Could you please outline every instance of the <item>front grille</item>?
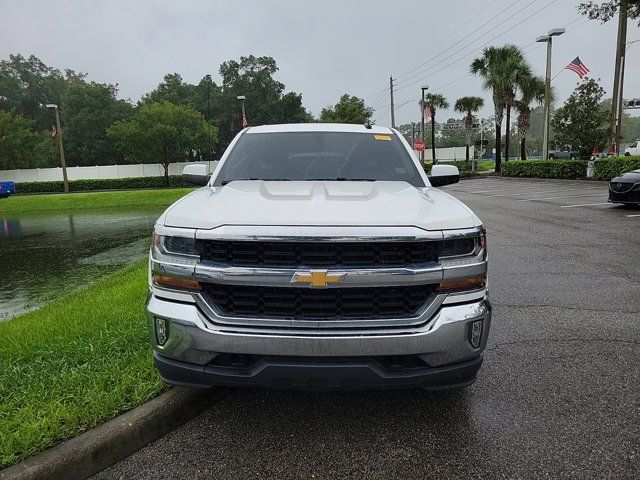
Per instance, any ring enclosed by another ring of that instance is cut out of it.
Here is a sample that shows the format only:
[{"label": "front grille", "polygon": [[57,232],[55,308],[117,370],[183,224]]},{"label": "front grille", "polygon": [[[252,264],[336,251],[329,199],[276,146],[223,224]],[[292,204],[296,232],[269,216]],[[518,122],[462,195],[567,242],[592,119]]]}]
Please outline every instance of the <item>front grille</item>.
[{"label": "front grille", "polygon": [[324,266],[337,265],[352,266],[403,265],[436,261],[438,242],[319,242],[240,241],[206,240],[200,246],[203,260],[236,265],[289,265]]},{"label": "front grille", "polygon": [[619,182],[611,182],[610,184],[610,188],[613,192],[620,193],[624,193],[630,191],[634,185],[633,183]]},{"label": "front grille", "polygon": [[318,289],[286,287],[237,286],[217,284],[203,284],[204,290],[222,313],[227,316],[291,319],[303,320],[312,319],[355,319],[359,318],[374,319],[412,317],[425,302],[434,290],[434,285],[419,285],[396,287],[334,288]]}]

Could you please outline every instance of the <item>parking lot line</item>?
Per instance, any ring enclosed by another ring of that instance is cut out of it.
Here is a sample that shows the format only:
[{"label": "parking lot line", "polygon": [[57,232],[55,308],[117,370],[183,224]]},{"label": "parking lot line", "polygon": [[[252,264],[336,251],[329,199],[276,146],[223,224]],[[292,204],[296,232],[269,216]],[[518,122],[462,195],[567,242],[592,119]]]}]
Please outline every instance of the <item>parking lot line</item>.
[{"label": "parking lot line", "polygon": [[533,192],[523,192],[507,194],[486,195],[484,196],[491,197],[504,197],[525,195],[538,194],[545,194],[545,193],[549,194],[567,192],[571,192],[578,191],[576,192],[591,190],[601,190],[601,187],[588,187],[590,188],[585,188],[567,189],[567,188],[559,190],[544,190]]},{"label": "parking lot line", "polygon": [[632,215],[627,215],[627,217],[640,217],[640,214],[630,214]]},{"label": "parking lot line", "polygon": [[592,203],[588,204],[568,205],[564,205],[560,207],[562,208],[568,208],[581,207],[588,206],[607,205],[611,205],[611,203],[609,202],[606,202],[602,203]]},{"label": "parking lot line", "polygon": [[607,192],[601,192],[597,193],[590,194],[576,195],[560,196],[550,197],[534,198],[530,199],[518,199],[519,202],[535,201],[544,200],[558,199],[565,198],[572,198],[581,197],[596,196],[603,195]]}]

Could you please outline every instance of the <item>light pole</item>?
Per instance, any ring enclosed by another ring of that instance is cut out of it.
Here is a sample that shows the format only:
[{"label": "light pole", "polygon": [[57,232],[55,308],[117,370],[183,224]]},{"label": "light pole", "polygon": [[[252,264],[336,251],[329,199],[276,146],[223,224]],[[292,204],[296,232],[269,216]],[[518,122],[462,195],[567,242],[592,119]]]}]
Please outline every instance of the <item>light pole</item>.
[{"label": "light pole", "polygon": [[247,127],[247,123],[245,111],[245,103],[246,97],[243,95],[239,95],[241,96],[237,96],[237,99],[241,101],[242,121],[242,128],[246,128]]},{"label": "light pole", "polygon": [[[430,87],[426,86],[422,86],[421,89],[421,140],[424,146],[425,138],[425,118],[424,114],[425,106],[425,92]],[[424,149],[420,153],[421,161],[424,165],[425,156],[425,152],[426,149]]]},{"label": "light pole", "polygon": [[63,175],[64,192],[69,192],[68,178],[67,175],[66,164],[63,145],[62,134],[60,123],[59,113],[57,104],[47,104],[45,108],[53,109],[55,113],[56,127],[56,133],[60,154],[62,171]]},{"label": "light pole", "polygon": [[555,36],[559,36],[566,32],[564,28],[557,28],[549,31],[547,35],[536,38],[536,42],[547,43],[546,75],[545,82],[545,93],[543,113],[543,160],[548,160],[549,129],[551,86],[551,68],[552,46],[552,38]]}]

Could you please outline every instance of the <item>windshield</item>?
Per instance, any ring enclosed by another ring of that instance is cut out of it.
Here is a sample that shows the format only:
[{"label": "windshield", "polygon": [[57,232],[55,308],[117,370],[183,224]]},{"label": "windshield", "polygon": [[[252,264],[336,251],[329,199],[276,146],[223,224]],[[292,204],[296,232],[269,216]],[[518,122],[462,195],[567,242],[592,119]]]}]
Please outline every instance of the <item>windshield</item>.
[{"label": "windshield", "polygon": [[281,132],[279,133],[250,133],[243,135],[233,149],[216,179],[214,185],[218,186],[237,180],[309,181],[314,180],[360,181],[405,181],[416,187],[424,187],[425,185],[412,158],[396,135],[387,134],[334,132]]}]

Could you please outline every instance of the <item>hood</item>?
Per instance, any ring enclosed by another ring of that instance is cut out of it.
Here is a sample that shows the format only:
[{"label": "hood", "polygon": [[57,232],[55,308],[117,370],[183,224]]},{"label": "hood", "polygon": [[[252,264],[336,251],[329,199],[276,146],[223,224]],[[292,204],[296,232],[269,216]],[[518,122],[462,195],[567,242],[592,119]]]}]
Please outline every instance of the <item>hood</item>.
[{"label": "hood", "polygon": [[234,181],[222,187],[204,187],[184,197],[171,206],[159,220],[166,226],[187,228],[210,229],[223,225],[330,226],[414,226],[429,230],[469,228],[480,224],[479,220],[464,204],[445,192],[432,188],[416,188],[405,182],[382,181],[366,182],[260,181]]},{"label": "hood", "polygon": [[612,179],[612,182],[631,183],[640,182],[640,169],[636,170],[634,170],[623,174],[620,176],[616,177]]}]

